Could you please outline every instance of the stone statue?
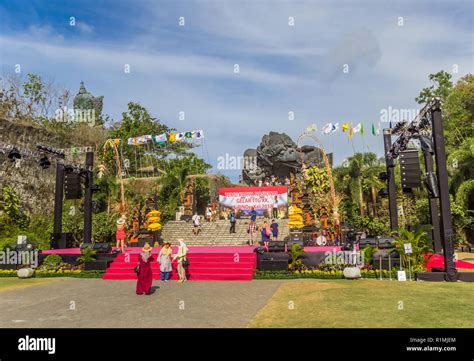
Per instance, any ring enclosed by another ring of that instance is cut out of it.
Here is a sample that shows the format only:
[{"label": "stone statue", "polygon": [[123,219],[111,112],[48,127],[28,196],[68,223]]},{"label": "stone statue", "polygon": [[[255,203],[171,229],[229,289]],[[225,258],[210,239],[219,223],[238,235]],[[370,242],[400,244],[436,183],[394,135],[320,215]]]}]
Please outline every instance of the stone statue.
[{"label": "stone statue", "polygon": [[[274,175],[282,182],[286,177],[290,178],[291,174],[296,174],[301,172],[302,168],[302,158],[303,156],[305,166],[308,167],[316,166],[323,167],[325,163],[322,150],[318,147],[306,145],[302,146],[301,149],[297,149],[297,145],[286,133],[279,133],[271,131],[268,135],[264,135],[260,144],[256,149],[247,149],[244,153],[245,161],[242,173],[242,177],[245,183],[254,185],[255,181],[262,180],[269,178]],[[254,162],[247,160],[254,157]],[[327,156],[331,160],[331,153]]]}]

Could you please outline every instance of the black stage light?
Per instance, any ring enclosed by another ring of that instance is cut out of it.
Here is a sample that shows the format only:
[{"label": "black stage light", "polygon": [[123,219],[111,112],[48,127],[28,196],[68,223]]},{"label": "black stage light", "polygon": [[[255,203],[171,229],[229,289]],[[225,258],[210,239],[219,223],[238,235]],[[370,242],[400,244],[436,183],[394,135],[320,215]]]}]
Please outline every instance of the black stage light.
[{"label": "black stage light", "polygon": [[428,172],[424,180],[429,192],[431,198],[439,198],[438,183],[436,175],[434,172]]},{"label": "black stage light", "polygon": [[13,163],[16,159],[21,159],[21,155],[18,149],[14,147],[14,148],[9,152],[8,157]]},{"label": "black stage light", "polygon": [[40,159],[39,164],[42,168],[43,169],[48,169],[50,167],[51,163],[47,157],[48,156],[44,156]]},{"label": "black stage light", "polygon": [[383,181],[387,181],[388,180],[388,176],[387,172],[380,172],[379,175],[379,180]]}]

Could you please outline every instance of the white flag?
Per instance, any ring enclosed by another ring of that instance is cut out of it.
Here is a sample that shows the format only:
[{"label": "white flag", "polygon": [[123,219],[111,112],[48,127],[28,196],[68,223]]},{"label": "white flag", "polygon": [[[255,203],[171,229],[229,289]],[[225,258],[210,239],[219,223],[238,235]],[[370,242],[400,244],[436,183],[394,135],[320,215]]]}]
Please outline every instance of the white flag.
[{"label": "white flag", "polygon": [[336,123],[332,125],[331,132],[335,132],[337,131],[339,127],[339,123]]},{"label": "white flag", "polygon": [[360,132],[362,127],[361,123],[358,124],[358,125],[353,128],[353,133],[355,133]]},{"label": "white flag", "polygon": [[328,123],[322,128],[322,132],[325,134],[329,134],[331,132],[332,128],[332,123]]},{"label": "white flag", "polygon": [[195,139],[200,139],[204,138],[204,135],[203,130],[196,130],[192,132],[192,138]]}]

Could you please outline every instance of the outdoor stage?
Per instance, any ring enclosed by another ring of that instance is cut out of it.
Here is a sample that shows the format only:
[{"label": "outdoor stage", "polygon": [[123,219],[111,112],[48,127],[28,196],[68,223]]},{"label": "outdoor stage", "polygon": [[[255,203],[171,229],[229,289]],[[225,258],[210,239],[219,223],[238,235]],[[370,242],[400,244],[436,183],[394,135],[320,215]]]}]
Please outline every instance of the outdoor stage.
[{"label": "outdoor stage", "polygon": [[[187,270],[189,280],[226,280],[247,281],[252,280],[257,264],[257,257],[254,246],[189,246],[188,257],[190,264]],[[138,262],[138,258],[141,251],[141,247],[127,247],[125,253],[119,253],[109,262],[109,266],[102,278],[105,280],[125,280],[136,279],[136,275],[134,269]],[[316,256],[320,259],[324,258],[325,252],[341,251],[341,247],[335,246],[325,246],[323,247],[305,247],[304,250],[309,255]],[[54,254],[58,254],[66,258],[77,257],[81,254],[79,248],[72,248],[68,249],[58,249],[41,251],[43,255]],[[159,280],[160,276],[158,263],[155,260],[152,265],[154,280]],[[173,262],[173,271],[171,279],[176,280],[178,279],[176,262]],[[152,253],[156,259],[161,247],[154,247]],[[113,254],[98,254],[98,256],[108,258],[113,257]],[[177,247],[172,247],[173,254],[177,253]]]}]

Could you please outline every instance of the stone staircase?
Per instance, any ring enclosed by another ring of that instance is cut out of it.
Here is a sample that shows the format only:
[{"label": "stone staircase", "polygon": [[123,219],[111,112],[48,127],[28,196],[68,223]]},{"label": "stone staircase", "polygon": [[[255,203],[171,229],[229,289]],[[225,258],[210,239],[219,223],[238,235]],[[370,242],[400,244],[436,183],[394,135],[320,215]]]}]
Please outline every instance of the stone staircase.
[{"label": "stone staircase", "polygon": [[[201,230],[198,236],[193,235],[193,225],[191,221],[168,221],[164,226],[162,232],[162,237],[165,241],[169,241],[175,245],[178,239],[182,238],[188,246],[209,246],[213,245],[224,246],[233,246],[246,245],[249,239],[247,229],[250,219],[238,219],[236,223],[236,233],[229,234],[230,222],[227,220],[220,220],[213,222],[202,222],[201,226]],[[279,224],[279,239],[282,239],[289,234],[288,223],[288,219],[281,219],[276,222]],[[257,225],[259,226],[264,222],[257,218]],[[260,232],[257,235],[257,241],[261,240]]]}]

